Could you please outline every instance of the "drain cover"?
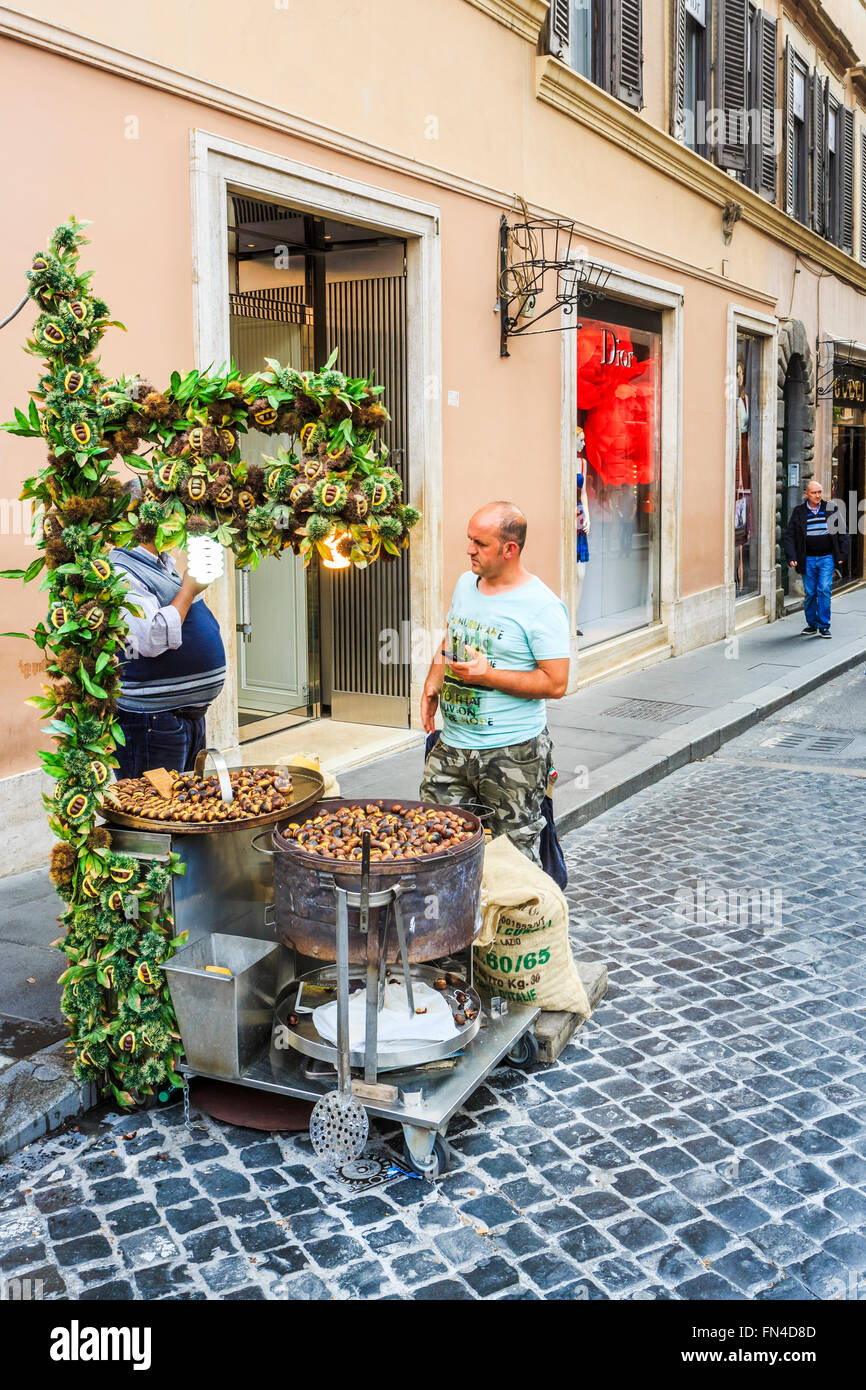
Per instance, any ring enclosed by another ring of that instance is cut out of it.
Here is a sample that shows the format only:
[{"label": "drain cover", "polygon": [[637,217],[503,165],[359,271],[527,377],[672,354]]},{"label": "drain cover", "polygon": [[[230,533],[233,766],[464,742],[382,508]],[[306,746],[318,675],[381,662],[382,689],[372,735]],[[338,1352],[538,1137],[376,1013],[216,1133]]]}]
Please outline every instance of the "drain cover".
[{"label": "drain cover", "polygon": [[791,747],[800,745],[812,736],[811,730],[797,729],[773,734],[761,742],[761,747]]},{"label": "drain cover", "polygon": [[842,735],[825,734],[818,737],[810,744],[810,751],[832,753],[839,752],[848,747],[854,741],[853,737]]},{"label": "drain cover", "polygon": [[627,699],[602,712],[602,717],[625,718],[654,721],[665,721],[690,712],[694,707],[680,703],[639,699]]},{"label": "drain cover", "polygon": [[761,741],[760,747],[780,749],[797,748],[804,752],[820,755],[833,755],[846,749],[855,741],[853,737],[845,734],[825,733],[817,734],[812,729],[794,729],[775,733]]}]

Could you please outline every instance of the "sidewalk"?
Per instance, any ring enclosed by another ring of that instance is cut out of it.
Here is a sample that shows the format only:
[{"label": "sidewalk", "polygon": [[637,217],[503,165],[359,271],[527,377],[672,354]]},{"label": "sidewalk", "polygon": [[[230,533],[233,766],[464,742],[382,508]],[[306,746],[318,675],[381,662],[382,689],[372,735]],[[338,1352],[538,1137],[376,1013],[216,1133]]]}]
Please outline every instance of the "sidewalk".
[{"label": "sidewalk", "polygon": [[[687,763],[709,756],[724,743],[819,685],[866,659],[866,586],[834,600],[833,640],[800,636],[802,613],[746,631],[733,645],[731,638],[638,672],[589,687],[550,706],[549,719],[559,776],[554,803],[559,832],[577,827]],[[59,907],[45,869],[0,879],[0,1113],[9,1109],[9,1092],[37,1074],[41,1059],[53,1069],[62,1057],[62,1045],[27,1062],[22,1060],[66,1035],[59,1011],[61,956],[49,948],[60,932],[56,920]],[[343,796],[416,798],[423,761],[423,740],[420,735],[414,747],[339,776]],[[0,1126],[0,1155],[9,1151],[6,1119]],[[79,1088],[69,1080],[69,1104],[77,1107]],[[56,1098],[54,1077],[52,1105],[62,1104]]]}]

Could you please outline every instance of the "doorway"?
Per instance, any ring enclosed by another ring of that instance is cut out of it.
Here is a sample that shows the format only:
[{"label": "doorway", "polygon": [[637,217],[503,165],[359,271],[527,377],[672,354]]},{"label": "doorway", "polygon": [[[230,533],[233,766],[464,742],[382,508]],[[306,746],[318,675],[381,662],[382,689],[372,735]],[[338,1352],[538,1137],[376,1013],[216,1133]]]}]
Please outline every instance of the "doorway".
[{"label": "doorway", "polygon": [[840,567],[841,573],[840,586],[860,582],[863,578],[863,537],[861,529],[863,500],[866,495],[866,426],[854,422],[855,415],[863,415],[862,411],[834,407],[834,417],[831,496],[839,501],[840,509],[848,524],[849,554]]},{"label": "doorway", "polygon": [[[392,464],[402,476],[408,494],[408,455],[405,245],[403,239],[228,190],[231,355],[244,373],[260,370],[267,356],[306,371],[322,365],[336,346],[338,368],[350,376],[368,376],[383,386],[391,420],[384,433]],[[237,572],[236,591],[238,641],[237,684],[239,737],[242,742],[322,715],[354,723],[409,727],[409,665],[385,665],[380,661],[381,633],[390,628],[400,633],[409,617],[409,566],[406,552],[392,564],[378,564],[362,573],[349,569],[331,572],[314,564],[305,572],[301,560],[288,554],[264,560],[257,570]],[[252,463],[291,445],[288,438],[251,434],[245,437],[243,455]]]},{"label": "doorway", "polygon": [[[808,385],[806,367],[801,353],[794,353],[789,360],[783,391],[783,462],[781,526],[783,535],[794,509],[802,500],[805,482],[804,467],[805,438],[808,421]],[[801,584],[801,580],[792,578],[794,573],[787,564],[782,563],[782,587],[785,595],[793,595],[792,583]]]}]

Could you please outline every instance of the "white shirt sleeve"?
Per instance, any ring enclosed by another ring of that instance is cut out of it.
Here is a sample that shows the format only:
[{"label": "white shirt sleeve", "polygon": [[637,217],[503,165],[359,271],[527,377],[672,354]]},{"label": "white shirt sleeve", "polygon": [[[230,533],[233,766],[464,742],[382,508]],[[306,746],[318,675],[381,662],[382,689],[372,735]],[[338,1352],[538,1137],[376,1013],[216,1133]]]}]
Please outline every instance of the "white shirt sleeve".
[{"label": "white shirt sleeve", "polygon": [[125,660],[156,657],[167,651],[179,648],[182,644],[182,621],[179,611],[172,605],[161,607],[157,598],[147,590],[139,589],[131,575],[126,571],[130,596],[135,604],[141,611],[143,616],[137,618],[124,608],[121,613],[129,628],[124,651]]}]

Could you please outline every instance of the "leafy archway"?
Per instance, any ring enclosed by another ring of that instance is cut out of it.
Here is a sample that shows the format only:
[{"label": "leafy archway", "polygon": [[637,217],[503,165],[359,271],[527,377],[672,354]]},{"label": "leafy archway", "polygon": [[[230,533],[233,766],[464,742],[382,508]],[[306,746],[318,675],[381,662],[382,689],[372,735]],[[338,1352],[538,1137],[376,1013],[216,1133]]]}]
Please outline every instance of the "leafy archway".
[{"label": "leafy archway", "polygon": [[[32,701],[48,718],[46,730],[56,746],[39,756],[56,789],[44,802],[56,841],[51,853],[51,876],[66,906],[58,945],[67,957],[62,1001],[79,1079],[107,1082],[119,1104],[129,1106],[165,1087],[182,1085],[175,1067],[183,1052],[161,964],[181,946],[166,901],[171,875],[184,870],[176,855],[167,866],[113,852],[109,830],[96,823],[116,746],[124,741],[115,708],[127,627],[122,615],[127,583],[107,556],[112,547],[153,541],[159,549],[185,545],[189,537],[207,535],[231,549],[240,565],[254,565],[289,548],[305,561],[338,553],[358,568],[398,558],[420,513],[403,501],[401,478],[389,465],[380,434],[389,417],[372,380],[346,378],[331,359],[320,372],[300,372],[268,359],[267,370],[245,377],[233,368],[173,375],[163,391],[135,377],[107,380],[98,368],[97,345],[114,322],[78,265],[84,225],[73,218],[57,228],[28,271],[28,293],[40,310],[26,349],[42,360],[42,372],[28,408],[2,427],[13,434],[44,437],[49,449],[46,465],[25,483],[21,496],[42,507],[38,558],[25,570],[3,571],[4,577],[30,582],[43,572],[49,603],[47,616],[29,635],[46,654],[50,684]],[[278,447],[264,468],[241,460],[239,437],[250,429],[289,437],[298,451]],[[132,496],[111,468],[118,459],[142,478],[141,496]]]}]

